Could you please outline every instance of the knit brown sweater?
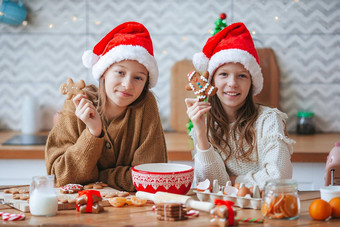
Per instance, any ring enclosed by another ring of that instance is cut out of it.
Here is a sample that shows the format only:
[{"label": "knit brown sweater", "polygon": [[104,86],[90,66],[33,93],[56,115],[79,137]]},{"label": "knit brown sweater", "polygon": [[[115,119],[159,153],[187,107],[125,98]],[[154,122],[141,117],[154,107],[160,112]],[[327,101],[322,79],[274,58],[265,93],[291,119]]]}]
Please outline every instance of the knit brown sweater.
[{"label": "knit brown sweater", "polygon": [[86,126],[75,114],[75,107],[71,99],[66,101],[56,124],[51,131],[48,138],[45,150],[45,161],[48,174],[55,174],[56,186],[60,186],[70,183],[75,183],[84,184],[99,181],[107,183],[112,187],[119,190],[135,191],[132,179],[131,170],[133,166],[144,163],[167,162],[167,154],[165,141],[156,101],[154,95],[149,91],[145,98],[138,103],[128,107],[126,112],[120,117],[111,121],[107,127],[103,126],[104,137],[96,137],[92,135]]}]

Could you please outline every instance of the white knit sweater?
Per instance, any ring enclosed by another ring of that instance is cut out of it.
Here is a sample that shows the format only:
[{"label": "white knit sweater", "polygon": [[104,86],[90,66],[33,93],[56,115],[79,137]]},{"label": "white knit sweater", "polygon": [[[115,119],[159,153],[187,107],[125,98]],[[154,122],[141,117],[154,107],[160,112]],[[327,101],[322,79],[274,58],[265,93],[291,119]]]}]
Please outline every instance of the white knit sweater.
[{"label": "white knit sweater", "polygon": [[[284,132],[285,126],[285,120],[288,118],[286,114],[275,108],[260,106],[258,119],[256,120],[255,125],[257,148],[257,152],[253,152],[250,158],[257,161],[253,162],[237,160],[234,154],[226,161],[226,154],[222,151],[215,150],[212,146],[207,150],[202,150],[198,149],[194,130],[191,130],[190,136],[193,138],[195,150],[193,152],[195,175],[195,184],[209,178],[211,183],[216,178],[221,186],[226,184],[230,176],[237,176],[235,183],[245,183],[248,187],[257,184],[262,190],[266,181],[272,179],[292,178],[292,166],[290,158],[293,151],[292,145],[295,141],[286,137]],[[235,141],[229,139],[232,150],[236,149]],[[244,144],[245,149],[250,148]]]}]

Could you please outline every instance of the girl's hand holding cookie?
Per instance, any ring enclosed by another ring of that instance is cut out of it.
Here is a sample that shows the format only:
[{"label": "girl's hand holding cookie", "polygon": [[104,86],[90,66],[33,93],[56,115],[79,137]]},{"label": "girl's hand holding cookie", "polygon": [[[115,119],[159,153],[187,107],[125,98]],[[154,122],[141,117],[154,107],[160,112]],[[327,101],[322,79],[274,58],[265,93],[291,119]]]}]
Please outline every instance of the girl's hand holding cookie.
[{"label": "girl's hand holding cookie", "polygon": [[209,102],[207,102],[199,101],[198,99],[188,98],[184,100],[186,101],[185,102],[187,107],[187,114],[189,118],[190,118],[194,125],[195,126],[205,126],[205,115],[211,108],[211,106]]},{"label": "girl's hand holding cookie", "polygon": [[75,115],[85,123],[91,133],[92,134],[97,137],[101,135],[102,129],[102,124],[101,119],[95,107],[91,101],[87,99],[88,98],[84,95],[78,94],[73,98],[73,102],[76,108],[75,113]]},{"label": "girl's hand holding cookie", "polygon": [[191,121],[192,121],[196,134],[198,141],[203,141],[202,142],[198,142],[199,148],[202,149],[207,149],[209,148],[209,144],[206,135],[207,128],[206,123],[206,115],[205,115],[211,108],[211,106],[209,102],[199,101],[199,99],[187,98],[185,101],[187,108],[187,114]]}]

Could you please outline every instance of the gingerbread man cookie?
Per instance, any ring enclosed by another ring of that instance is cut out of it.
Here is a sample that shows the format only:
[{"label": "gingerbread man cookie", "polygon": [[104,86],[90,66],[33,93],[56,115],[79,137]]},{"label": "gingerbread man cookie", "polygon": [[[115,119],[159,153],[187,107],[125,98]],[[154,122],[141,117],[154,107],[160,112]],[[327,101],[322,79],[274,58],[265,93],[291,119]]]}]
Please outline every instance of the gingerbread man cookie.
[{"label": "gingerbread man cookie", "polygon": [[185,88],[187,89],[185,90],[190,90],[194,91],[195,95],[199,98],[199,101],[203,101],[208,97],[206,96],[211,96],[215,95],[218,89],[215,87],[209,84],[208,79],[209,75],[208,71],[205,71],[201,76],[198,72],[194,71],[192,72],[191,72],[187,75],[189,83]]},{"label": "gingerbread man cookie", "polygon": [[85,84],[84,80],[80,80],[80,81],[75,83],[71,78],[68,78],[67,83],[63,83],[60,87],[60,90],[63,95],[67,94],[67,98],[68,100],[74,97],[75,95],[80,94],[85,95],[85,92],[81,89],[85,88]]}]

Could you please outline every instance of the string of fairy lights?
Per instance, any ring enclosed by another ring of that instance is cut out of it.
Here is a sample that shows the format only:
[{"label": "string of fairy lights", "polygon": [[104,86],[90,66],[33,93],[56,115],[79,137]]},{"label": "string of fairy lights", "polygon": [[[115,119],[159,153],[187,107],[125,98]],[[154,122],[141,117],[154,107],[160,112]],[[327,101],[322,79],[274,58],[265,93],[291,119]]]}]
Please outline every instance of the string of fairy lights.
[{"label": "string of fairy lights", "polygon": [[[215,22],[216,27],[213,30],[212,28],[207,31],[208,34],[215,34],[219,31],[218,28],[222,29],[228,25],[226,23],[227,17],[226,13],[222,17],[223,18],[218,18]],[[54,22],[47,22],[46,26],[50,29],[55,29],[58,25]],[[78,22],[76,21],[82,20],[82,18],[78,18],[75,14],[68,19],[72,22]],[[91,22],[97,26],[104,25],[101,20],[95,19]],[[290,0],[286,3],[290,3],[288,7],[292,6],[295,3],[299,3],[299,0]],[[27,19],[22,22],[22,26],[26,27],[27,26],[29,25],[29,21]],[[277,15],[273,17],[273,22],[278,22],[281,18]],[[186,36],[182,36],[181,40],[183,41],[181,42],[186,42],[190,39]],[[164,55],[166,55],[169,53],[168,50],[164,49],[160,52]],[[257,35],[257,30],[253,29],[250,31],[252,35]],[[4,13],[0,11],[0,15],[1,17]],[[67,21],[67,17],[66,20],[62,23],[68,23]],[[219,16],[221,17],[222,14]]]}]

